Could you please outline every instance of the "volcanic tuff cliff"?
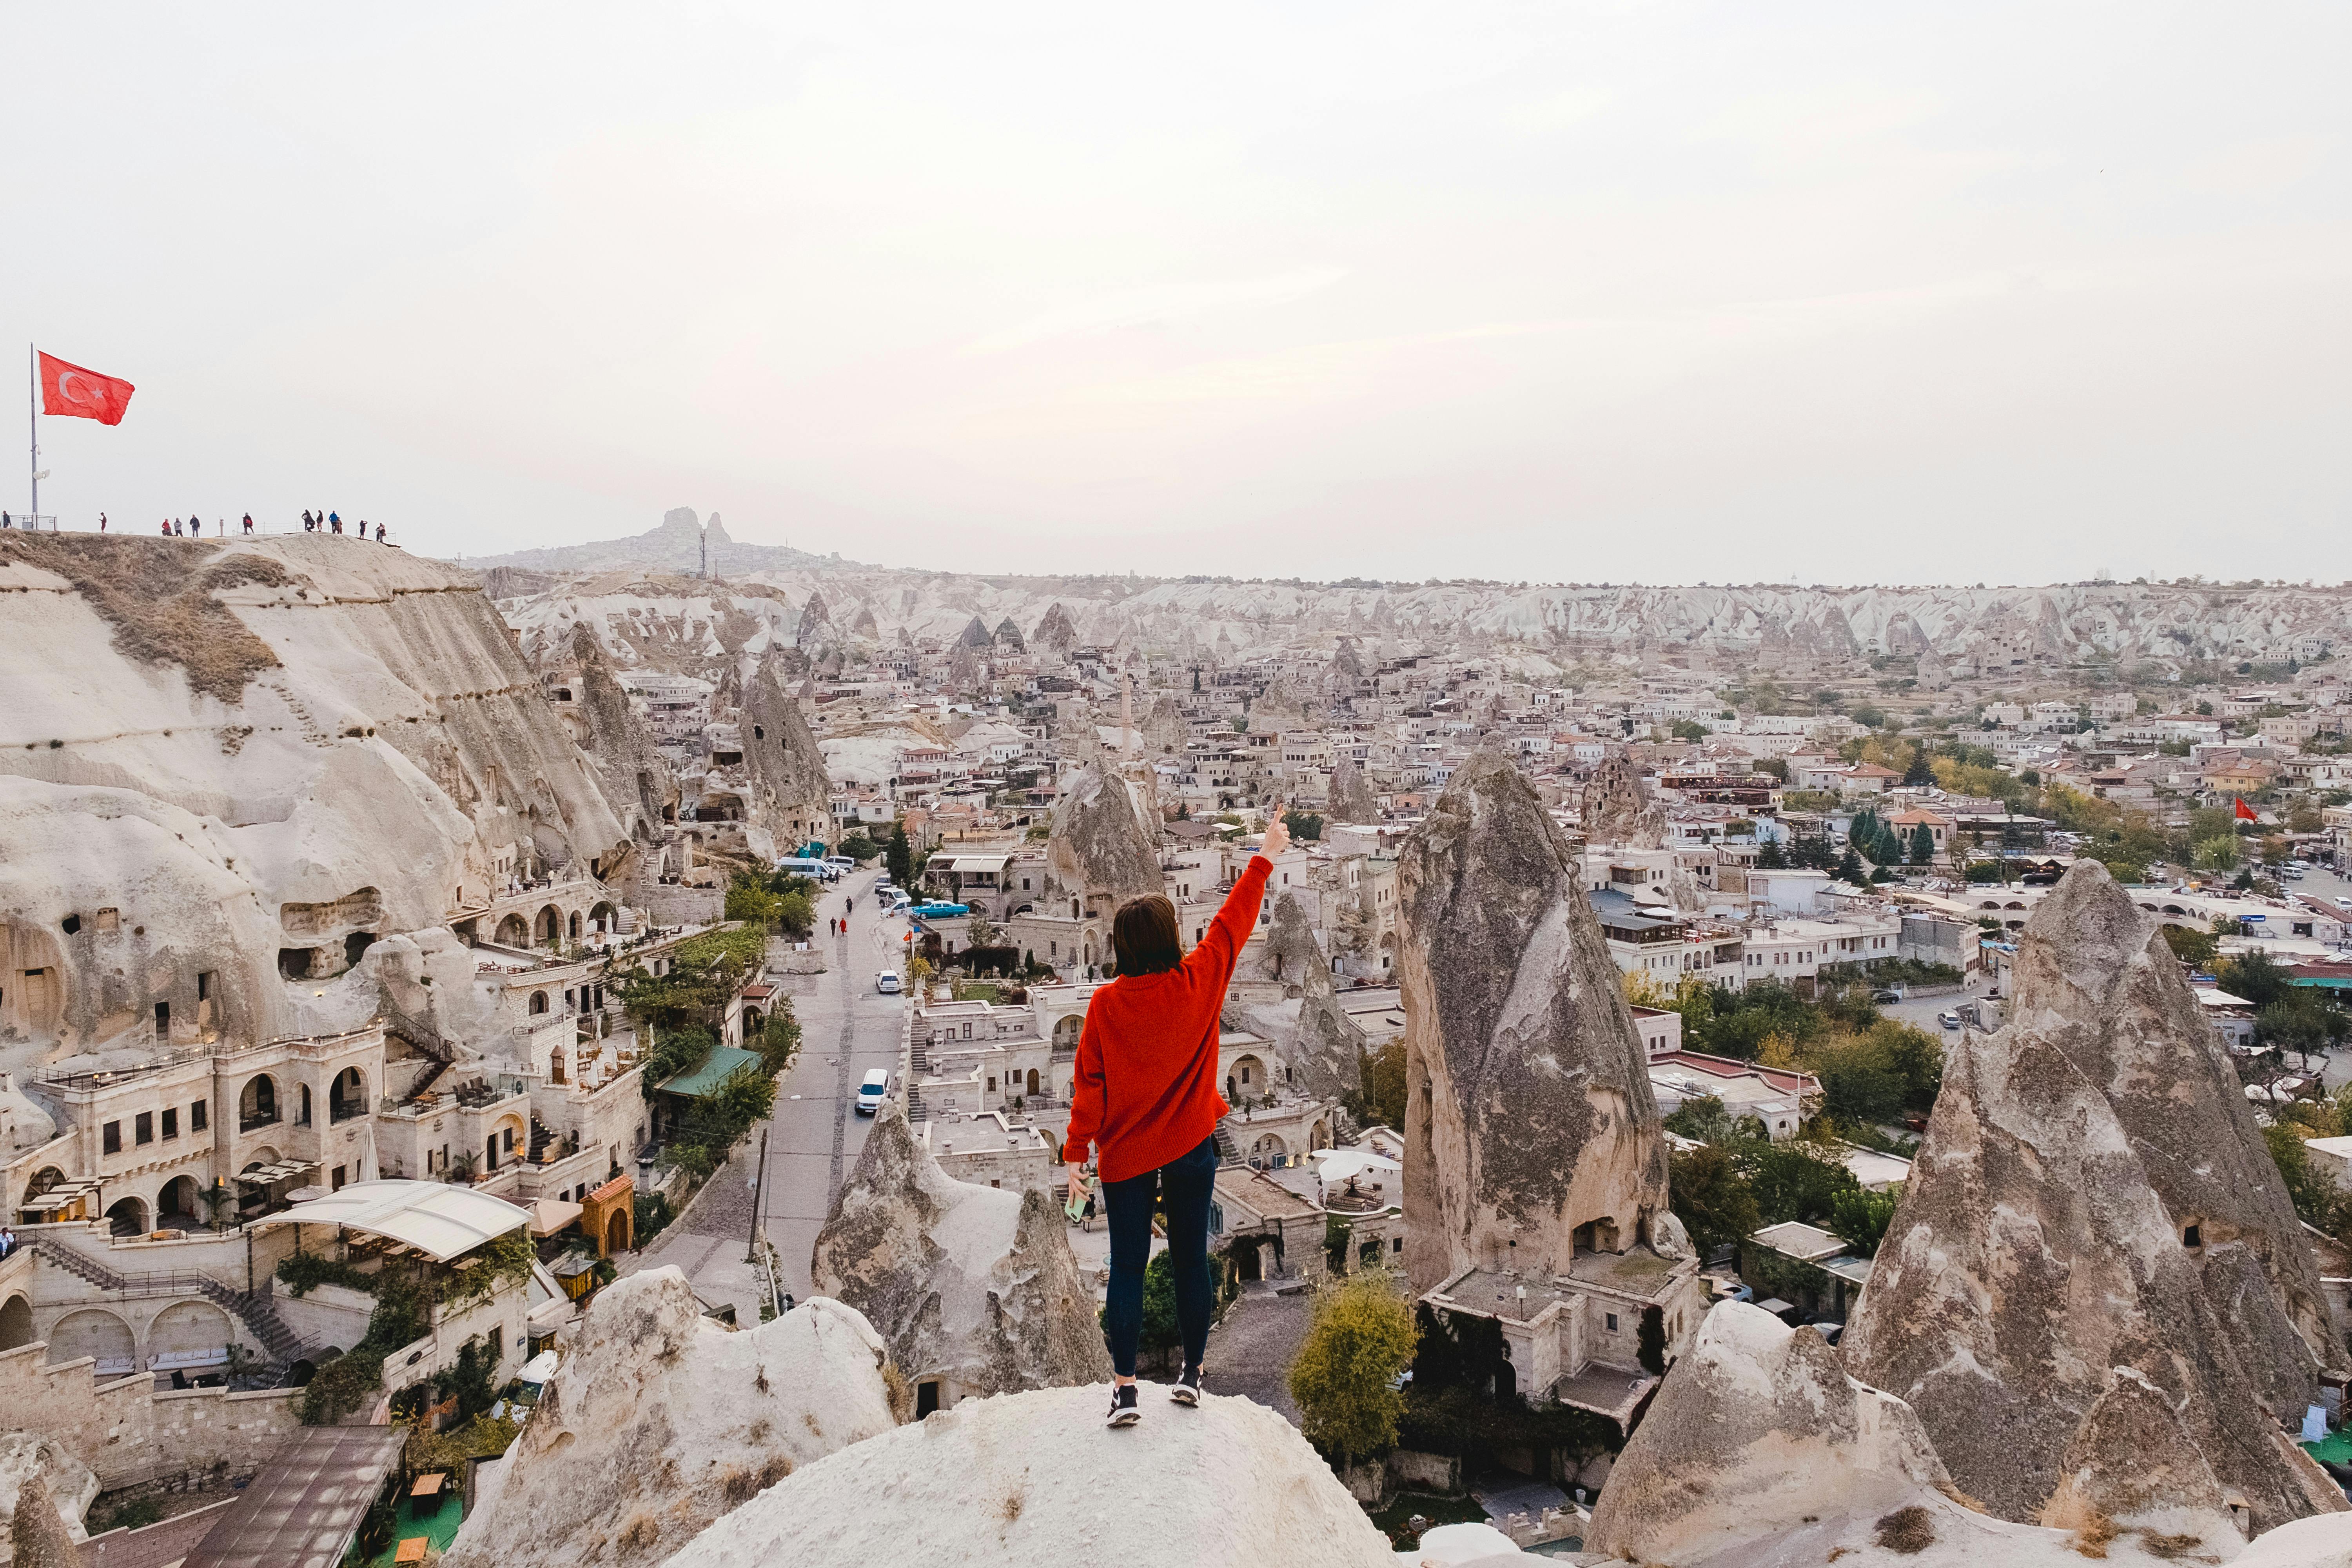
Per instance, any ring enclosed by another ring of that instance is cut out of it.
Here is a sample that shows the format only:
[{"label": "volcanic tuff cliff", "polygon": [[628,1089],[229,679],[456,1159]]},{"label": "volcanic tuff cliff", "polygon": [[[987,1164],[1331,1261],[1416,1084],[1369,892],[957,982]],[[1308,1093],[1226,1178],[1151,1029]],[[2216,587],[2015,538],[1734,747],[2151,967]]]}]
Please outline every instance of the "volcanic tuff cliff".
[{"label": "volcanic tuff cliff", "polygon": [[1668,1215],[1664,1148],[1643,1052],[1598,924],[1585,898],[1580,867],[1529,782],[1507,758],[1487,751],[1467,761],[1399,852],[1400,971],[1406,1026],[1408,1104],[1403,1182],[1408,1269],[1416,1290],[1427,1290],[1465,1268],[1497,1266],[1507,1256],[1519,1268],[1568,1274],[1580,1230],[1590,1248],[1610,1252],[1657,1239]]},{"label": "volcanic tuff cliff", "polygon": [[492,1485],[484,1488],[444,1561],[447,1568],[554,1568],[558,1564],[606,1564],[625,1568],[659,1563],[711,1523],[806,1464],[895,1428],[881,1342],[859,1314],[836,1300],[812,1300],[780,1318],[737,1333],[707,1318],[680,1270],[665,1267],[625,1277],[600,1291]]},{"label": "volcanic tuff cliff", "polygon": [[[666,823],[673,822],[681,797],[677,780],[646,723],[615,677],[600,644],[584,626],[575,627],[572,653],[579,670],[578,689],[572,693],[583,731],[579,738],[580,749],[596,773],[607,802],[622,818],[633,845],[658,843]],[[607,867],[607,879],[622,879],[633,867]]]},{"label": "volcanic tuff cliff", "polygon": [[[2119,662],[2310,658],[2352,640],[2352,594],[2339,589],[2114,584],[1976,587],[1532,585],[1489,583],[1338,584],[1097,576],[995,576],[881,568],[733,542],[712,551],[711,568],[739,580],[710,602],[750,592],[751,580],[785,594],[794,608],[821,589],[840,626],[870,613],[882,638],[952,640],[972,617],[1031,627],[1031,648],[1124,644],[1219,657],[1305,637],[1356,638],[1364,662],[1440,647],[1524,647],[1570,659],[1583,655],[1697,656],[1755,669],[1880,656],[1920,659],[1922,686],[1939,686],[1948,667],[1965,663],[1990,674],[2113,657]],[[692,572],[698,559],[689,512],[674,512],[664,529],[627,541],[476,561],[539,602],[509,605],[528,637],[541,616],[565,616],[558,603],[585,591],[577,580],[598,573],[594,616],[625,625],[641,616],[695,615],[670,589],[635,611],[614,602],[614,589],[652,568]],[[524,578],[524,564],[572,575]]]},{"label": "volcanic tuff cliff", "polygon": [[811,838],[830,838],[833,828],[830,787],[824,760],[790,686],[782,656],[773,651],[761,657],[744,689],[739,737],[751,784],[749,804],[751,825],[768,830],[778,854],[793,855]]},{"label": "volcanic tuff cliff", "polygon": [[[2007,1519],[2035,1519],[2079,1463],[2078,1436],[2122,1372],[2147,1379],[2220,1483],[2247,1498],[2258,1528],[2346,1507],[2344,1497],[2283,1433],[2277,1417],[2312,1387],[2315,1361],[2263,1268],[2263,1251],[2292,1279],[2294,1238],[2268,1226],[2264,1191],[2278,1182],[2259,1141],[2242,1137],[2244,1100],[2204,1057],[2203,1024],[2166,999],[2179,981],[2143,921],[2098,868],[2084,863],[2035,914],[2022,935],[2012,1020],[1995,1035],[1968,1037],[1952,1055],[1917,1162],[1842,1347],[1853,1375],[1911,1402],[1959,1487]],[[2175,1217],[2162,1193],[2188,1191],[2171,1156],[2201,1148],[2242,1190],[2210,1194],[2223,1227],[2206,1237],[2195,1211]],[[2120,1469],[2172,1464],[2175,1444],[2146,1456],[2109,1455]]]},{"label": "volcanic tuff cliff", "polygon": [[1364,1035],[1338,1002],[1328,958],[1317,942],[1313,927],[1295,895],[1286,889],[1276,896],[1258,963],[1264,978],[1281,982],[1291,994],[1281,1005],[1245,1005],[1238,1008],[1252,1027],[1272,1040],[1284,1062],[1297,1074],[1296,1085],[1303,1093],[1335,1100],[1361,1090]]},{"label": "volcanic tuff cliff", "polygon": [[[1707,1568],[1810,1568],[1828,1561],[1868,1568],[2000,1563],[2019,1568],[2058,1568],[2094,1554],[2117,1562],[2220,1560],[2236,1552],[2242,1539],[2212,1488],[2187,1493],[2185,1502],[2090,1511],[2057,1529],[2002,1521],[1978,1511],[1954,1485],[1915,1412],[1900,1399],[1854,1382],[1813,1329],[1790,1329],[1755,1306],[1728,1301],[1713,1309],[1613,1468],[1595,1507],[1586,1546],[1635,1562]],[[2109,1490],[2108,1502],[2137,1501]]]},{"label": "volcanic tuff cliff", "polygon": [[503,848],[521,846],[515,863],[596,861],[625,850],[627,836],[472,576],[355,539],[311,536],[213,542],[17,533],[0,537],[0,676],[12,694],[0,717],[0,968],[55,974],[44,995],[9,986],[5,1016],[37,1057],[55,1044],[79,1047],[142,1026],[165,1000],[174,1019],[196,1019],[200,972],[212,1023],[262,1037],[296,1031],[311,990],[281,982],[275,963],[280,947],[314,948],[326,973],[345,963],[345,938],[440,928],[462,889],[479,898]]},{"label": "volcanic tuff cliff", "polygon": [[1058,1205],[1040,1191],[1013,1192],[955,1181],[941,1172],[894,1100],[886,1103],[814,1246],[811,1272],[816,1289],[857,1308],[887,1342],[891,1362],[910,1383],[943,1378],[945,1398],[1108,1380],[1111,1371],[1090,1291],[1080,1280]]}]

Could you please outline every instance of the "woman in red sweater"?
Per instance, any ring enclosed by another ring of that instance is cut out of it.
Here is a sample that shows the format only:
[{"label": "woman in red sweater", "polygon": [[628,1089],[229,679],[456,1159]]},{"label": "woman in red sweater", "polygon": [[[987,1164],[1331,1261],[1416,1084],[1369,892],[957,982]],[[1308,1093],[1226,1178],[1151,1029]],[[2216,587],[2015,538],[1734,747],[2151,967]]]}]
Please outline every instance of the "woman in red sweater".
[{"label": "woman in red sweater", "polygon": [[1220,1014],[1239,951],[1256,925],[1271,862],[1290,842],[1277,805],[1263,841],[1198,946],[1185,954],[1171,901],[1158,894],[1129,900],[1115,914],[1112,937],[1119,976],[1093,993],[1078,1046],[1070,1121],[1064,1152],[1073,1203],[1082,1201],[1088,1144],[1096,1149],[1112,1253],[1104,1328],[1117,1373],[1108,1425],[1125,1427],[1139,1419],[1134,1373],[1155,1201],[1163,1209],[1185,1363],[1171,1396],[1181,1405],[1197,1405],[1213,1295],[1206,1258],[1207,1223],[1218,1159],[1213,1135],[1217,1121],[1231,1109],[1216,1089]]}]

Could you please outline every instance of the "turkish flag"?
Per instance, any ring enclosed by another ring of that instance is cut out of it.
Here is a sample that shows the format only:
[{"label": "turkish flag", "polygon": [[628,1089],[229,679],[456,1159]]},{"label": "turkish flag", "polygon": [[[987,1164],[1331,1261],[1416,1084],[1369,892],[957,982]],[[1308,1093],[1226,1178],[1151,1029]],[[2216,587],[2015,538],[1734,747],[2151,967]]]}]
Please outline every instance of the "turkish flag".
[{"label": "turkish flag", "polygon": [[2242,797],[2233,797],[2234,808],[2233,816],[2235,820],[2243,821],[2258,821],[2258,814],[2245,804]]},{"label": "turkish flag", "polygon": [[38,358],[42,394],[42,412],[48,415],[90,418],[109,426],[120,425],[135,387],[122,379],[102,375],[40,352]]}]

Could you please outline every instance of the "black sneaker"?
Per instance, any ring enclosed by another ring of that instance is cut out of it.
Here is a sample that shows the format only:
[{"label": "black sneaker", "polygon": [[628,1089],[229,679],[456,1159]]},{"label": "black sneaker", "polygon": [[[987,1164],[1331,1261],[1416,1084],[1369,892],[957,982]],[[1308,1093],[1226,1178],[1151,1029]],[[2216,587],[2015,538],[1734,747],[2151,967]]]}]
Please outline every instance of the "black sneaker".
[{"label": "black sneaker", "polygon": [[1186,1406],[1198,1406],[1201,1392],[1201,1373],[1199,1368],[1187,1368],[1170,1390],[1171,1397],[1174,1402]]},{"label": "black sneaker", "polygon": [[1140,1420],[1136,1384],[1130,1384],[1115,1386],[1109,1412],[1106,1423],[1108,1427],[1116,1428],[1133,1426]]}]

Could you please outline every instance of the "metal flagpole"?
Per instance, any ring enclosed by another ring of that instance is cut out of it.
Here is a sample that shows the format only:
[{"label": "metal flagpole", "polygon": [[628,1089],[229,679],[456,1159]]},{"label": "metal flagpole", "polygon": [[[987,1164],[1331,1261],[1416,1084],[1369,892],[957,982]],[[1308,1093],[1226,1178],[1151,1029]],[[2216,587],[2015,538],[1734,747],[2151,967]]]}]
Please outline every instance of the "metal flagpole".
[{"label": "metal flagpole", "polygon": [[[31,516],[37,520],[38,514],[37,491],[38,487],[37,405],[37,357],[36,346],[28,342],[28,425],[30,450],[28,470],[31,476]],[[28,522],[28,526],[37,527],[37,523]]]}]

